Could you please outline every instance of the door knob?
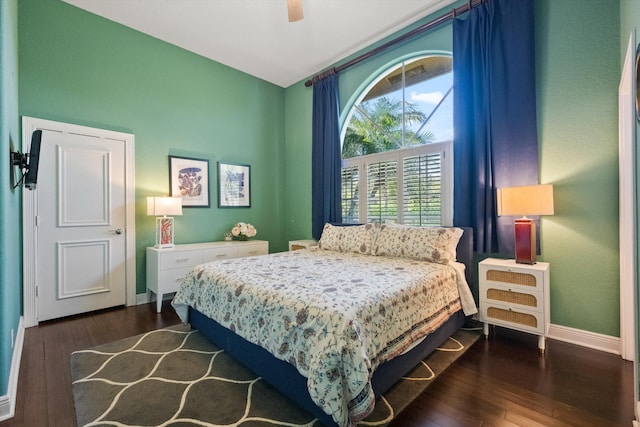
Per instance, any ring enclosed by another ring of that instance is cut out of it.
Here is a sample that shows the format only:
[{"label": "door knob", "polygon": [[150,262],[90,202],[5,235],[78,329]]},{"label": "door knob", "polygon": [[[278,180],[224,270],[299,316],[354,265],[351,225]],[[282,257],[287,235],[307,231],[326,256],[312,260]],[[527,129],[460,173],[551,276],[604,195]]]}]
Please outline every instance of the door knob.
[{"label": "door knob", "polygon": [[123,234],[124,230],[119,228],[120,229],[110,230],[113,231],[116,235],[120,235]]}]

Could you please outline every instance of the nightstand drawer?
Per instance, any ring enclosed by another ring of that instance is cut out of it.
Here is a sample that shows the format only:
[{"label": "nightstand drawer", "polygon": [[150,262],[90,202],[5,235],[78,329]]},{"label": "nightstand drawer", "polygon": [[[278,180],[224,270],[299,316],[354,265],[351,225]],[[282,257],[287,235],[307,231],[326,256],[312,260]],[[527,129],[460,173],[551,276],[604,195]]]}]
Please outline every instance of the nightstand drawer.
[{"label": "nightstand drawer", "polygon": [[541,271],[522,271],[518,268],[504,268],[496,266],[480,265],[479,273],[481,282],[506,285],[514,289],[520,289],[519,292],[542,292],[544,285],[544,273]]},{"label": "nightstand drawer", "polygon": [[160,273],[158,287],[162,289],[163,293],[167,293],[176,292],[185,276],[192,270],[189,266],[185,268],[181,268],[166,270]]},{"label": "nightstand drawer", "polygon": [[506,304],[523,307],[523,308],[540,312],[543,312],[544,297],[541,292],[533,292],[510,286],[501,286],[492,284],[488,284],[483,286],[480,298],[488,303]]},{"label": "nightstand drawer", "polygon": [[159,256],[159,266],[161,270],[166,270],[194,266],[202,263],[202,251],[168,251],[166,252],[161,252]]},{"label": "nightstand drawer", "polygon": [[545,334],[545,321],[543,312],[537,312],[524,309],[514,308],[488,302],[482,305],[480,314],[482,322],[488,322],[492,324],[540,334]]}]

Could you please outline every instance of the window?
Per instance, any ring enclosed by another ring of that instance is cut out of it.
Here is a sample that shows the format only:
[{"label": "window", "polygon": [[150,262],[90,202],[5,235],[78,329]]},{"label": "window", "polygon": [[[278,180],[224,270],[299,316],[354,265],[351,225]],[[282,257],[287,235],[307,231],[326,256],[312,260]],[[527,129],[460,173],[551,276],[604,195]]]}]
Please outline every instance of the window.
[{"label": "window", "polygon": [[397,64],[368,87],[349,113],[342,135],[342,207],[343,221],[347,223],[382,222],[389,220],[412,225],[451,225],[453,212],[453,171],[452,144],[453,134],[452,91],[453,83],[451,58],[442,56],[424,56]]}]

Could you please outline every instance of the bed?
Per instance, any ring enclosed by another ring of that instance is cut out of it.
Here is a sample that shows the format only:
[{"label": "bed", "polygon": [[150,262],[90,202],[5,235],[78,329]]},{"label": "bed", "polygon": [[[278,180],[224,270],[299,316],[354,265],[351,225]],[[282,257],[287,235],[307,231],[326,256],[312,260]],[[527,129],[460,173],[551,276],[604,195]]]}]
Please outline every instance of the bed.
[{"label": "bed", "polygon": [[373,410],[375,396],[385,391],[464,324],[467,317],[477,312],[468,284],[473,276],[470,231],[457,228],[426,228],[373,224],[345,227],[326,224],[318,248],[213,262],[194,267],[184,280],[172,303],[181,318],[327,425],[352,426]]}]

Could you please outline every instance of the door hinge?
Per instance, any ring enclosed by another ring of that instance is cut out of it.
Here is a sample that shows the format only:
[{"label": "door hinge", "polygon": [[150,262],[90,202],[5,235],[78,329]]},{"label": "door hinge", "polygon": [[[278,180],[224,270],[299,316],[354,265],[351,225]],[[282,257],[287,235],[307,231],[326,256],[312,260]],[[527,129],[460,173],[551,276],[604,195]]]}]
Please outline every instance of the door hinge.
[{"label": "door hinge", "polygon": [[39,295],[39,291],[38,293],[39,290],[39,288],[37,285],[35,288],[35,293],[36,299]]},{"label": "door hinge", "polygon": [[36,228],[38,225],[38,217],[36,214],[35,218],[35,222],[34,220],[35,226]]}]

